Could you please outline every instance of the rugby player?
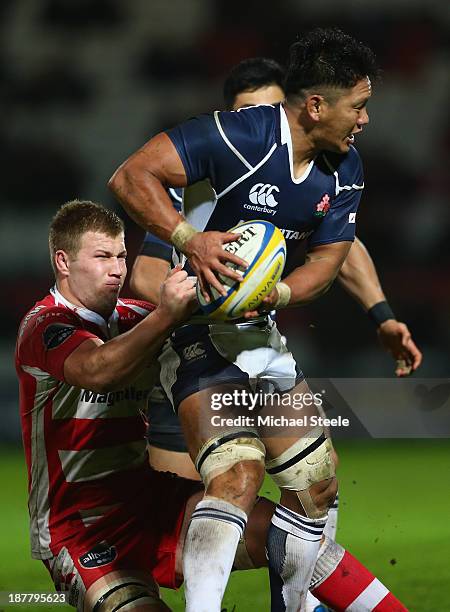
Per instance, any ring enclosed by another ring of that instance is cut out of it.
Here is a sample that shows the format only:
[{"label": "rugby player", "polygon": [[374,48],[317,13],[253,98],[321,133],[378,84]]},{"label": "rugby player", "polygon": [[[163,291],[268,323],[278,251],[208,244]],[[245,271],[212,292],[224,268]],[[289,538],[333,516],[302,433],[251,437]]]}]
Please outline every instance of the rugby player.
[{"label": "rugby player", "polygon": [[[159,600],[157,583],[175,587],[175,553],[186,503],[199,485],[150,470],[148,464],[144,437],[145,429],[141,414],[155,379],[156,354],[173,328],[187,317],[192,310],[195,290],[185,271],[175,269],[162,287],[160,305],[156,308],[146,302],[117,299],[126,275],[124,228],[122,221],[112,212],[90,201],[73,201],[62,207],[52,221],[49,237],[50,252],[56,283],[48,295],[34,305],[21,323],[16,350],[16,366],[20,388],[20,407],[25,451],[28,469],[32,557],[43,560],[59,591],[68,591],[70,602],[80,610],[112,610],[127,601],[136,603],[130,609],[160,611],[169,609]],[[163,508],[154,502],[162,497],[168,505]]]},{"label": "rugby player", "polygon": [[[157,470],[173,472],[183,477],[198,480],[200,477],[188,453],[179,421],[161,387],[156,385],[149,399],[149,423],[147,433],[150,464]],[[276,104],[284,100],[284,70],[274,59],[257,57],[243,60],[233,68],[224,83],[223,92],[225,106],[228,111],[259,104]],[[374,264],[364,244],[356,237],[337,277],[344,287],[363,307],[370,315],[383,306],[388,307]],[[160,288],[167,274],[167,269],[172,260],[172,246],[147,232],[139,254],[134,263],[130,280],[130,286],[138,297],[158,304]],[[422,356],[411,337],[408,327],[391,315],[386,320],[376,319],[380,339],[396,360],[396,376],[407,375],[419,367]],[[336,538],[338,506],[338,497],[330,509],[324,533],[332,539]],[[203,197],[210,201],[213,197],[207,184],[200,189],[198,185],[186,188],[187,198]],[[169,194],[176,209],[181,210],[183,190],[170,188]],[[319,602],[309,593],[306,609],[320,611]],[[403,368],[401,361],[406,361]]]},{"label": "rugby player", "polygon": [[[372,91],[371,80],[378,72],[372,51],[336,29],[314,30],[292,46],[285,87],[286,101],[283,105],[250,107],[237,113],[218,112],[194,119],[150,140],[120,167],[109,184],[129,213],[141,226],[177,247],[188,259],[189,267],[196,275],[205,299],[209,299],[208,284],[225,293],[216,275],[220,273],[238,282],[239,274],[225,265],[229,262],[244,267],[247,263],[222,248],[237,237],[225,230],[232,224],[257,216],[274,222],[286,233],[288,253],[286,276],[269,297],[261,310],[247,313],[243,322],[224,326],[193,324],[174,331],[160,358],[165,391],[178,409],[188,447],[205,484],[206,496],[195,508],[186,538],[183,558],[187,611],[218,611],[239,540],[263,477],[265,455],[267,470],[281,489],[281,501],[274,513],[267,542],[273,610],[289,610],[303,607],[327,515],[337,490],[330,440],[320,426],[276,437],[273,431],[259,431],[263,444],[251,429],[209,431],[203,414],[213,394],[229,389],[248,389],[249,378],[271,383],[278,393],[309,392],[301,374],[296,374],[293,359],[265,311],[310,302],[325,292],[336,277],[354,239],[356,214],[363,186],[361,162],[354,146],[354,136],[369,122],[366,107]],[[217,195],[211,207],[201,209],[202,223],[198,230],[174,210],[165,188],[182,187],[208,178]],[[276,192],[276,204],[261,205],[249,204],[249,192],[260,184]],[[296,241],[308,239],[306,264],[299,266],[295,256]],[[306,418],[317,414],[315,406],[303,407]]]},{"label": "rugby player", "polygon": [[[154,376],[153,368],[155,353],[169,331],[189,313],[193,287],[183,271],[174,270],[161,291],[161,304],[155,309],[147,302],[118,298],[126,273],[123,223],[114,213],[92,202],[73,201],[60,208],[51,225],[49,242],[56,283],[52,291],[28,312],[20,326],[15,363],[20,381],[21,415],[29,478],[32,555],[45,563],[58,590],[67,593],[69,602],[79,610],[105,612],[119,609],[149,611],[169,610],[159,598],[156,580],[168,587],[178,586],[182,579],[180,556],[189,515],[201,495],[199,484],[154,471],[146,464],[144,426],[140,413],[145,407]],[[361,602],[379,582],[340,546],[324,541],[311,588],[332,602],[337,610],[344,610],[351,589],[354,598]],[[245,543],[241,542],[233,566],[244,569],[266,565],[264,543],[274,505],[262,498],[251,513]],[[384,607],[397,600],[385,589]]]},{"label": "rugby player", "polygon": [[[356,236],[354,241],[337,277],[349,294],[360,303],[377,325],[377,330],[381,343],[395,358],[397,376],[406,376],[421,365],[422,355],[413,340],[406,324],[398,321],[388,305],[374,264],[367,249]],[[284,99],[283,83],[284,75],[282,67],[272,59],[257,57],[244,60],[234,67],[224,83],[224,99],[227,110],[233,110],[257,104],[277,104]],[[157,389],[153,403],[152,418],[149,424],[149,453],[155,469],[168,469],[186,477],[195,479],[199,477],[187,452],[178,420],[162,390]],[[168,267],[172,261],[172,246],[147,232],[139,253],[134,263],[130,280],[130,287],[137,296],[158,304],[160,288],[167,274]],[[181,211],[183,190],[170,188],[169,194],[176,210]],[[373,312],[380,312],[382,307],[386,313],[382,316],[374,316]],[[203,192],[206,196],[211,196],[206,186]]]}]

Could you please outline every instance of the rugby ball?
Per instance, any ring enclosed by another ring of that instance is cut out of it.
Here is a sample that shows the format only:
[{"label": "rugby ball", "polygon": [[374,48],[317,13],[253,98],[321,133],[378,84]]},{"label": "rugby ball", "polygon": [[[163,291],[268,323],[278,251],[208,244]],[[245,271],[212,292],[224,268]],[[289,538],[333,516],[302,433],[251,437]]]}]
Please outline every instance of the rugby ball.
[{"label": "rugby ball", "polygon": [[225,250],[245,260],[249,265],[246,270],[230,263],[225,265],[234,269],[239,269],[242,273],[242,280],[238,282],[219,274],[220,280],[227,292],[226,296],[220,295],[214,288],[210,287],[212,298],[210,303],[206,303],[197,283],[197,297],[202,311],[212,319],[225,320],[230,320],[242,317],[245,312],[256,309],[265,297],[269,294],[280,279],[284,269],[286,258],[286,245],[282,232],[270,222],[259,220],[241,222],[227,231],[242,234],[237,240],[224,245]]}]

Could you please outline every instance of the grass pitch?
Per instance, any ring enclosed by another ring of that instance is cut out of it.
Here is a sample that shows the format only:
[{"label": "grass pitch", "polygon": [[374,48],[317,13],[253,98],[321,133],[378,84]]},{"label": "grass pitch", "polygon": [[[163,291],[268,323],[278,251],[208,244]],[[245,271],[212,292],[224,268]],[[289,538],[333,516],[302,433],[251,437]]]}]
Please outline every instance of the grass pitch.
[{"label": "grass pitch", "polygon": [[[340,506],[338,540],[375,573],[412,612],[450,611],[448,592],[450,581],[449,551],[450,547],[450,440],[425,441],[421,440],[381,441],[368,440],[363,442],[341,442],[336,445],[339,454]],[[26,472],[21,450],[2,448],[0,452],[0,473],[2,485],[0,591],[30,592],[51,591],[52,587],[47,572],[41,563],[30,559],[26,497]],[[222,606],[229,612],[263,612],[269,609],[269,591],[266,570],[233,573]],[[163,591],[164,600],[177,612],[184,610],[182,592]],[[19,611],[71,609],[58,606],[15,606],[0,608]],[[276,493],[269,479],[265,481],[261,493],[276,500]]]}]

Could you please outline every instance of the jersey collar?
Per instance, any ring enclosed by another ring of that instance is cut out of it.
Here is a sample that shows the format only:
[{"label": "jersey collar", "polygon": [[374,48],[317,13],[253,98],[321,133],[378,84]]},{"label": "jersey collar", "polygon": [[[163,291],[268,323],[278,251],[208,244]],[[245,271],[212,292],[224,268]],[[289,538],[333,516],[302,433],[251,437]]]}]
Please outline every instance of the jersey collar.
[{"label": "jersey collar", "polygon": [[77,306],[68,301],[59,291],[55,285],[49,290],[54,299],[56,305],[63,305],[85,320],[93,323],[100,327],[107,337],[114,337],[118,332],[118,326],[117,326],[119,314],[116,308],[107,321],[102,316],[95,312],[83,307]]},{"label": "jersey collar", "polygon": [[295,184],[299,184],[307,179],[314,165],[316,157],[314,157],[308,165],[304,173],[300,177],[296,178],[294,177],[293,166],[293,150],[291,133],[287,116],[282,104],[280,104],[280,123],[281,145],[287,144],[289,162],[289,166],[291,179]]}]

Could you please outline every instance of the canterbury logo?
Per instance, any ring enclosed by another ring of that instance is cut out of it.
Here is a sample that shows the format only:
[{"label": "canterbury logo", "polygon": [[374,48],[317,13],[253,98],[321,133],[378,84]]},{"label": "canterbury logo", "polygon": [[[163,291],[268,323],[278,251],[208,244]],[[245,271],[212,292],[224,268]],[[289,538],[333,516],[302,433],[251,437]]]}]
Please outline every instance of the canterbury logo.
[{"label": "canterbury logo", "polygon": [[183,349],[183,356],[186,361],[192,360],[200,357],[204,355],[206,351],[201,347],[201,342],[197,342],[188,346]]},{"label": "canterbury logo", "polygon": [[256,183],[250,190],[249,195],[249,199],[251,203],[255,204],[259,204],[265,206],[275,207],[278,203],[273,195],[273,192],[280,192],[279,188],[275,185],[266,184],[262,183]]}]

